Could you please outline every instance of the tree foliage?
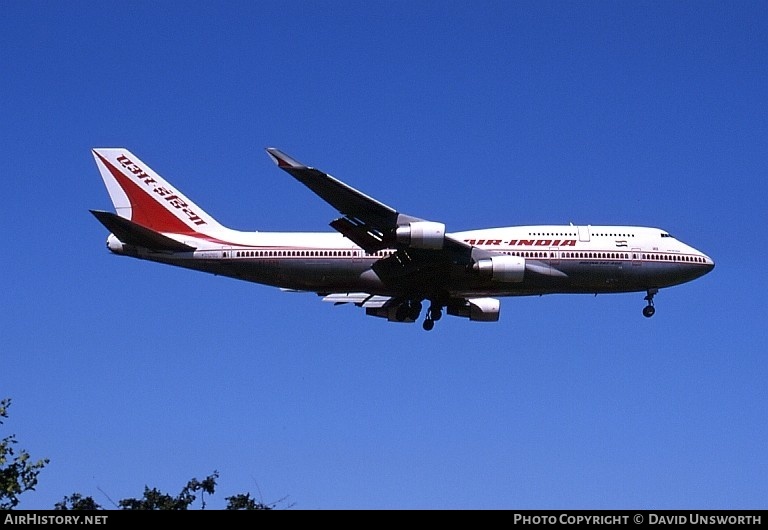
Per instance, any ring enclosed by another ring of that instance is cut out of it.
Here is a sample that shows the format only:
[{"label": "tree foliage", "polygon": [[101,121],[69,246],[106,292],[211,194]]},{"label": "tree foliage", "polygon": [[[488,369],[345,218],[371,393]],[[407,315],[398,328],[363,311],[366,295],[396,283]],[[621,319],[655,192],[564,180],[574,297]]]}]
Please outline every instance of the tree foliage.
[{"label": "tree foliage", "polygon": [[[6,510],[11,509],[18,505],[20,495],[27,491],[34,490],[38,482],[38,475],[50,459],[41,459],[35,462],[30,460],[30,454],[25,450],[15,450],[17,442],[15,435],[10,435],[0,440],[0,509]],[[0,426],[8,417],[8,409],[11,404],[11,399],[5,398],[0,401]]]},{"label": "tree foliage", "polygon": [[239,494],[232,496],[226,498],[227,502],[226,510],[273,510],[281,501],[275,503],[267,504],[257,501],[250,496],[250,492],[245,494]]},{"label": "tree foliage", "polygon": [[128,510],[187,510],[197,497],[196,493],[201,491],[201,508],[205,510],[205,493],[212,495],[215,491],[216,481],[219,472],[215,472],[202,481],[199,481],[195,478],[189,481],[176,497],[163,493],[156,488],[149,489],[146,485],[143,497],[139,499],[133,498],[124,499],[118,502],[121,509]]},{"label": "tree foliage", "polygon": [[66,495],[63,500],[55,504],[54,509],[57,510],[98,510],[103,508],[91,497],[84,497],[78,493],[73,493],[72,497]]},{"label": "tree foliage", "polygon": [[[162,492],[156,488],[145,486],[143,496],[139,498],[128,498],[120,500],[117,504],[117,508],[123,510],[189,510],[197,498],[197,494],[200,493],[200,509],[206,509],[205,494],[214,495],[219,474],[216,470],[213,473],[201,481],[195,478],[190,480],[178,495],[174,496]],[[257,501],[251,497],[249,493],[230,496],[225,498],[227,502],[226,510],[273,510],[281,501],[275,503],[267,504]],[[55,510],[97,510],[105,508],[94,501],[93,497],[84,497],[78,493],[73,493],[55,505]]]}]

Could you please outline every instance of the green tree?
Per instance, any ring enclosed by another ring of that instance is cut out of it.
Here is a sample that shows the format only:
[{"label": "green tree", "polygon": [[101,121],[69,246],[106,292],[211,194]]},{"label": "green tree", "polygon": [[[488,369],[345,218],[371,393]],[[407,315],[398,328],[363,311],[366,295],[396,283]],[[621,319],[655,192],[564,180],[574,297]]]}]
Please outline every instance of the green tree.
[{"label": "green tree", "polygon": [[[219,473],[215,470],[213,473],[201,481],[195,478],[190,480],[178,495],[174,496],[162,492],[156,488],[145,486],[143,496],[139,498],[127,498],[119,501],[116,506],[122,510],[189,510],[200,493],[200,509],[206,509],[205,494],[214,495]],[[259,502],[252,498],[249,493],[228,496],[226,510],[273,510],[281,501],[270,504]],[[91,497],[84,497],[77,492],[55,504],[55,510],[95,510],[104,509]]]},{"label": "green tree", "polygon": [[277,503],[270,504],[268,505],[251,498],[250,493],[239,494],[225,498],[227,502],[226,510],[271,510],[276,507]]},{"label": "green tree", "polygon": [[120,508],[126,510],[187,510],[192,503],[196,500],[196,492],[201,491],[201,508],[205,510],[205,493],[212,495],[215,491],[216,481],[219,472],[215,472],[202,481],[198,481],[195,477],[189,482],[176,497],[160,492],[157,488],[149,489],[146,485],[142,499],[129,498],[119,501]]},{"label": "green tree", "polygon": [[[15,451],[14,446],[18,443],[14,434],[0,440],[0,509],[5,510],[11,509],[18,505],[20,495],[26,491],[34,490],[38,482],[38,475],[50,459],[41,459],[35,462],[30,461],[30,454],[25,450]],[[8,417],[8,411],[12,401],[8,398],[0,400],[0,426]]]},{"label": "green tree", "polygon": [[78,493],[74,493],[71,497],[67,496],[61,501],[55,504],[54,509],[57,510],[98,510],[103,508],[91,497],[84,497]]}]

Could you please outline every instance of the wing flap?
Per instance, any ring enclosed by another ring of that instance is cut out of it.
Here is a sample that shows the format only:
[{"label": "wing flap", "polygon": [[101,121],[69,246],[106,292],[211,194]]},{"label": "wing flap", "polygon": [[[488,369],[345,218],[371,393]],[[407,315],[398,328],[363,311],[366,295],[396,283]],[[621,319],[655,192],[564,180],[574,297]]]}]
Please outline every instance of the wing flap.
[{"label": "wing flap", "polygon": [[336,305],[350,303],[352,303],[358,306],[368,308],[377,308],[384,307],[392,298],[387,296],[374,295],[367,293],[334,293],[323,297],[322,301],[334,303]]},{"label": "wing flap", "polygon": [[372,228],[357,220],[353,220],[346,217],[342,217],[331,222],[329,225],[370,254],[389,247],[389,243],[385,239],[384,234],[379,231]]}]

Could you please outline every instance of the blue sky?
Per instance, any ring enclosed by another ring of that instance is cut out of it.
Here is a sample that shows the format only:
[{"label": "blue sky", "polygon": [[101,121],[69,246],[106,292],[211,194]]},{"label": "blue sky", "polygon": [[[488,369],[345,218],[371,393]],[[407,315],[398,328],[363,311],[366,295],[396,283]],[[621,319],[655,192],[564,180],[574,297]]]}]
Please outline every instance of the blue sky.
[{"label": "blue sky", "polygon": [[[34,458],[50,457],[36,492],[23,495],[21,508],[47,508],[75,491],[102,503],[140,495],[146,485],[176,494],[189,479],[220,471],[218,491],[208,507],[223,507],[225,495],[249,491],[267,503],[284,498],[297,509],[765,508],[768,495],[766,279],[761,260],[768,245],[765,202],[768,167],[768,6],[763,2],[591,2],[319,1],[179,3],[3,1],[0,22],[0,162],[6,186],[0,210],[4,250],[0,328],[0,395],[14,399],[2,434],[14,433]],[[716,260],[714,272],[694,282],[660,292],[653,319],[642,318],[643,294],[505,299],[496,325],[444,318],[432,332],[367,317],[356,307],[324,305],[315,297],[110,255],[105,247],[106,231],[87,211],[112,206],[89,151],[93,147],[127,147],[221,222],[238,230],[325,231],[337,212],[274,166],[262,149],[273,145],[408,214],[445,222],[450,230],[542,223],[621,224],[662,227]]]}]

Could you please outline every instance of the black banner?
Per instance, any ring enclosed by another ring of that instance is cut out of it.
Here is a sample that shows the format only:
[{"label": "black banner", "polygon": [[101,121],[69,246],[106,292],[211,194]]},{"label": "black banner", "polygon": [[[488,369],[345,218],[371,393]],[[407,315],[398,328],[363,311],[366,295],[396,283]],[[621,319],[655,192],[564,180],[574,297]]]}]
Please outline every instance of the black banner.
[{"label": "black banner", "polygon": [[[583,525],[629,525],[633,526],[666,525],[759,525],[768,524],[768,510],[556,510],[423,510],[434,514],[443,513],[455,514],[463,511],[472,512],[472,517],[493,512],[495,524],[528,526]],[[31,525],[112,526],[125,524],[158,521],[200,523],[209,522],[250,522],[266,515],[253,513],[267,511],[296,515],[305,511],[300,509],[286,509],[245,511],[209,510],[167,511],[115,510],[82,511],[74,510],[16,510],[0,512],[0,525],[5,527]],[[316,511],[341,512],[363,515],[370,510],[312,510]],[[396,515],[400,510],[375,510]]]}]

